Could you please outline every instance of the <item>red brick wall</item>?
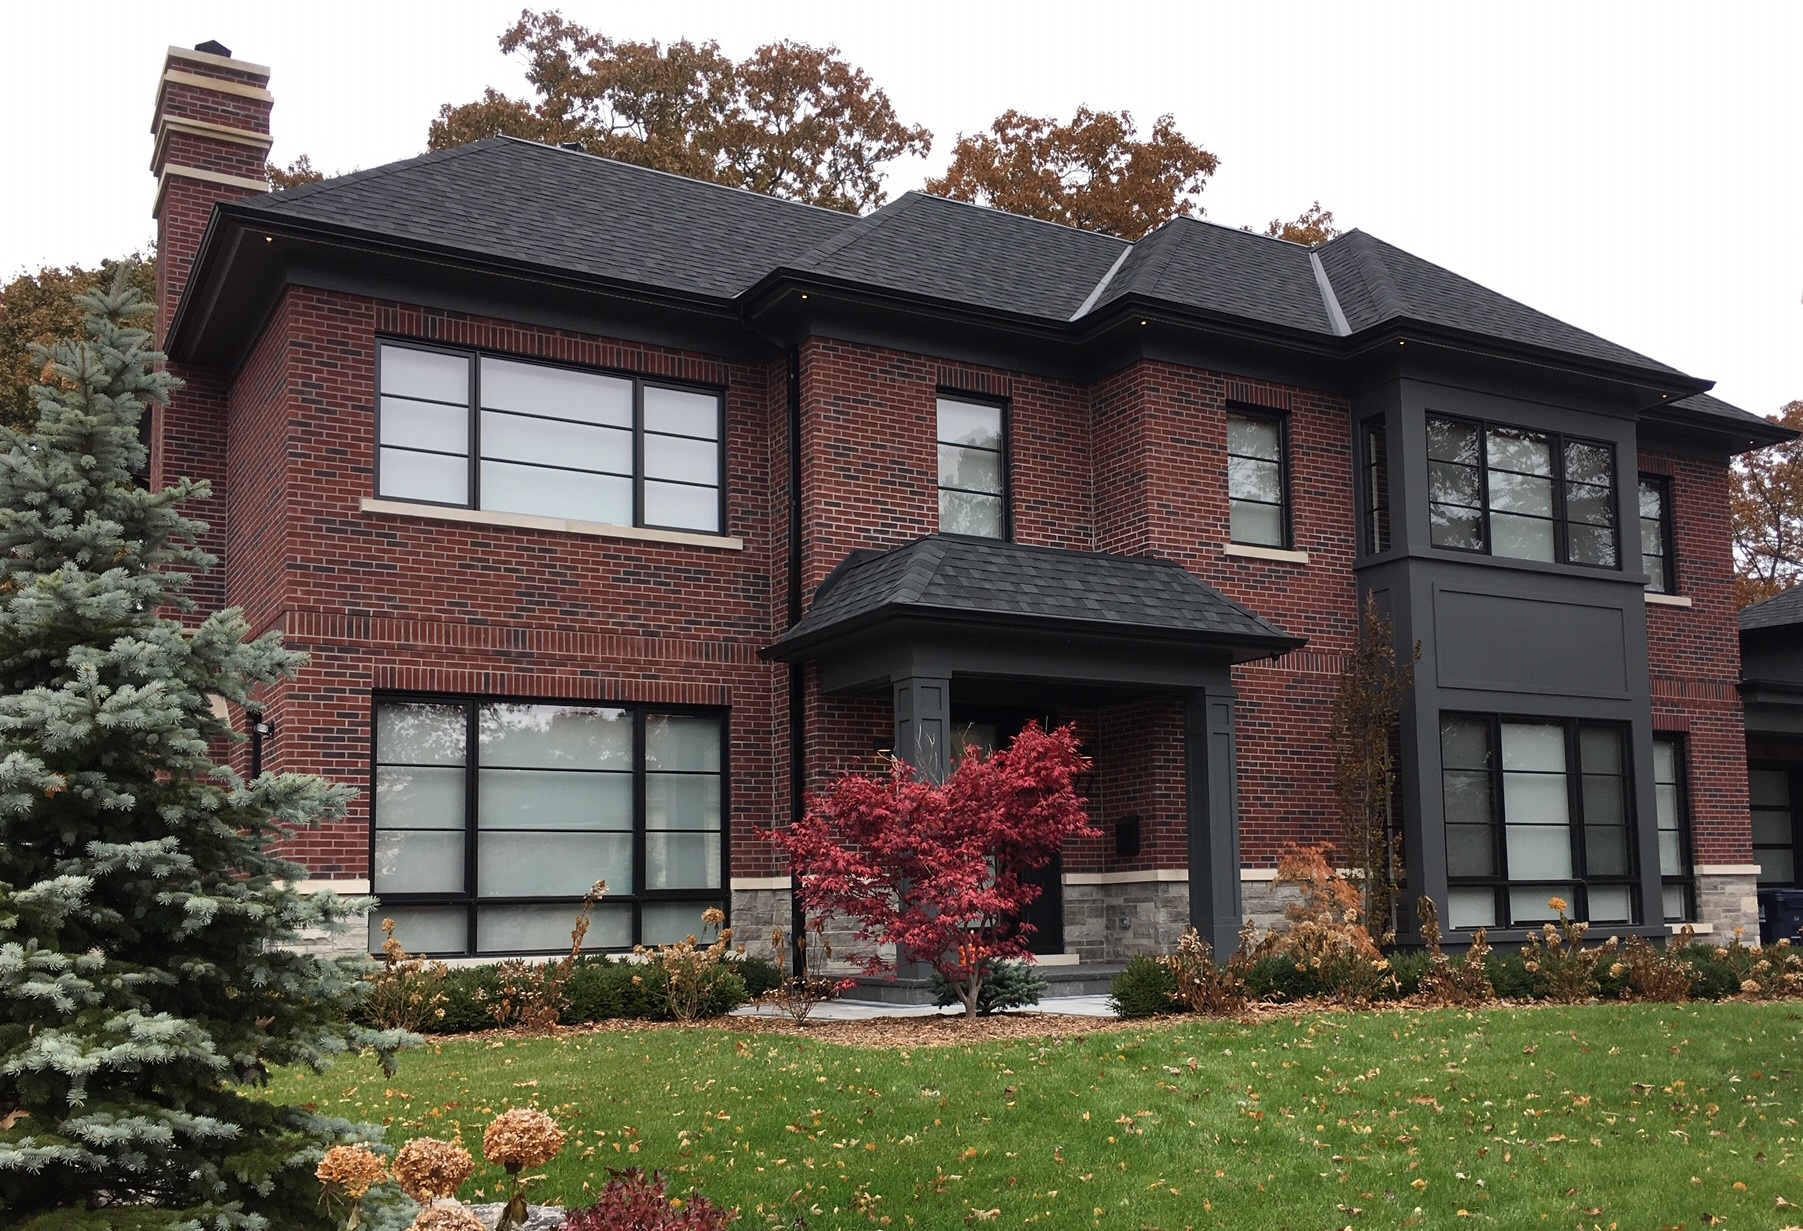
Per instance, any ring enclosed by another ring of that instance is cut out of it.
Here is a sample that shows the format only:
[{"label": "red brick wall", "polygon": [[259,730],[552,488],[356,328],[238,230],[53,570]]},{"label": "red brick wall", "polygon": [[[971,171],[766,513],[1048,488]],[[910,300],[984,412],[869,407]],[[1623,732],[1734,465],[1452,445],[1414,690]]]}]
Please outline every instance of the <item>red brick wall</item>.
[{"label": "red brick wall", "polygon": [[1744,717],[1737,686],[1740,671],[1737,613],[1733,598],[1732,527],[1728,493],[1730,478],[1727,467],[1698,459],[1642,451],[1639,470],[1671,477],[1677,594],[1692,600],[1689,608],[1651,604],[1647,606],[1649,667],[1654,729],[1685,733],[1689,776],[1694,858],[1699,863],[1745,864],[1751,862]]}]

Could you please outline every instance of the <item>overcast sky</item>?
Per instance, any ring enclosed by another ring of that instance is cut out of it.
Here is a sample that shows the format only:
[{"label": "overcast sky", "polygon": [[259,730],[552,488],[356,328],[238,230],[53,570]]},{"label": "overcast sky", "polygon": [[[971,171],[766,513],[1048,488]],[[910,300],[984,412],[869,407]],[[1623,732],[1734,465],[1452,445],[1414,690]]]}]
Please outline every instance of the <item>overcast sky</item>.
[{"label": "overcast sky", "polygon": [[[1768,415],[1803,393],[1803,257],[1796,237],[1803,198],[1803,1],[1490,3],[1094,3],[909,0],[899,4],[661,0],[651,4],[562,0],[569,19],[625,37],[715,39],[735,58],[777,38],[835,44],[887,91],[902,119],[935,132],[933,156],[892,167],[891,196],[939,171],[958,132],[980,129],[1006,108],[1067,117],[1076,106],[1131,110],[1144,127],[1165,111],[1221,161],[1202,198],[1209,219],[1236,225],[1293,217],[1317,197],[1337,218],[1559,317],[1704,378],[1728,401]],[[523,0],[233,2],[106,2],[54,7],[33,1],[38,20],[14,24],[0,55],[0,161],[12,186],[0,204],[0,274],[121,254],[151,239],[150,108],[165,46],[213,40],[273,69],[275,160],[307,153],[320,169],[348,171],[418,154],[439,104],[471,100],[485,85],[524,94],[521,68],[495,45]]]}]

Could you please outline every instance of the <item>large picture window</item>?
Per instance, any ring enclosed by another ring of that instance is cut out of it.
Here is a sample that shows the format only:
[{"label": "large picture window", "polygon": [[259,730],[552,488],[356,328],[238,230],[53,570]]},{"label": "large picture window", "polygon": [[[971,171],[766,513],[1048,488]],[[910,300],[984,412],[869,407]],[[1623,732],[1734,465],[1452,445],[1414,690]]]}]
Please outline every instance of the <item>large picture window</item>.
[{"label": "large picture window", "polygon": [[723,529],[722,400],[718,392],[470,352],[436,350],[389,343],[379,347],[378,495],[388,498],[611,524],[715,532]]},{"label": "large picture window", "polygon": [[614,950],[671,940],[699,930],[702,910],[724,906],[724,720],[718,714],[657,712],[630,708],[492,701],[396,698],[378,700],[375,710],[372,889],[382,904],[371,916],[371,950],[380,949],[380,919],[395,918],[397,936],[409,951],[454,955],[555,952],[567,948],[578,903],[596,880],[607,881],[607,894],[591,916],[588,947]]},{"label": "large picture window", "polygon": [[1513,558],[1617,568],[1619,564],[1613,448],[1609,444],[1466,420],[1432,416],[1427,419],[1430,533],[1433,546]]},{"label": "large picture window", "polygon": [[1000,539],[1008,538],[1007,457],[1004,410],[1000,405],[940,397],[937,404],[937,440],[940,531],[950,533]]},{"label": "large picture window", "polygon": [[1285,425],[1282,417],[1232,410],[1226,416],[1228,469],[1229,537],[1233,543],[1279,548],[1288,546],[1287,477],[1285,467]]},{"label": "large picture window", "polygon": [[1454,928],[1534,926],[1555,918],[1547,899],[1563,898],[1571,916],[1600,924],[1632,924],[1639,919],[1627,728],[1611,724],[1450,714],[1441,717],[1441,748],[1450,923]]}]

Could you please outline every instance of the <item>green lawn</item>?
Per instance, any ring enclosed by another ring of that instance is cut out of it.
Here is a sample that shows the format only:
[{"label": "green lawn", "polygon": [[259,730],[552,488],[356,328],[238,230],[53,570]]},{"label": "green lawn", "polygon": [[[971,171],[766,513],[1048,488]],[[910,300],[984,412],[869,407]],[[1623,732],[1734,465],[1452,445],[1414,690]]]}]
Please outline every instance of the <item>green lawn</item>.
[{"label": "green lawn", "polygon": [[[1202,1228],[1456,1227],[1470,1221],[1511,1228],[1777,1228],[1802,1219],[1803,1172],[1803,1007],[1795,1003],[1550,1007],[1465,1012],[1330,1014],[1257,1023],[1183,1022],[1072,1039],[883,1051],[708,1027],[442,1044],[402,1056],[400,1076],[385,1082],[368,1061],[346,1062],[322,1078],[283,1073],[272,1086],[275,1097],[316,1101],[324,1111],[390,1123],[389,1139],[459,1135],[476,1156],[488,1116],[514,1104],[550,1110],[572,1136],[536,1193],[575,1206],[612,1165],[659,1167],[745,1214],[740,1226],[923,1226]],[[481,1166],[463,1196],[495,1191],[499,1171]]]}]

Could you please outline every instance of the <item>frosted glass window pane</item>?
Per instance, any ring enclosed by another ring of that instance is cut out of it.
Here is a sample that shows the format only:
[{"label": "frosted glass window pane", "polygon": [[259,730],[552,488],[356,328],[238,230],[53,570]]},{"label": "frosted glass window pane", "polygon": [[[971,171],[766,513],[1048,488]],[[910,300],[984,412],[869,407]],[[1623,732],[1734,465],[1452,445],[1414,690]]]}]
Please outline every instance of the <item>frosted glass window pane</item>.
[{"label": "frosted glass window pane", "polygon": [[1466,877],[1488,877],[1496,874],[1493,831],[1490,827],[1449,825],[1445,831],[1448,875],[1455,878]]},{"label": "frosted glass window pane", "polygon": [[1569,876],[1573,873],[1569,831],[1563,827],[1549,826],[1511,826],[1507,828],[1506,841],[1509,876],[1515,880],[1542,879]]},{"label": "frosted glass window pane", "polygon": [[1790,798],[1789,773],[1785,771],[1756,769],[1750,772],[1750,787],[1753,806],[1789,807]]},{"label": "frosted glass window pane", "polygon": [[465,761],[466,732],[463,706],[426,703],[383,702],[377,708],[377,760],[387,763],[462,765]]},{"label": "frosted glass window pane", "polygon": [[[569,949],[579,907],[577,903],[537,905],[481,906],[477,912],[477,946],[481,953],[523,952],[549,954],[566,954]],[[584,951],[631,947],[630,907],[603,905],[592,909],[582,947]]]},{"label": "frosted glass window pane", "polygon": [[632,824],[631,775],[626,773],[592,773],[484,768],[479,775],[479,822],[483,829],[631,830]]},{"label": "frosted glass window pane", "polygon": [[499,459],[630,476],[632,469],[632,434],[627,430],[535,418],[484,410],[482,417],[482,454],[485,459]]},{"label": "frosted glass window pane", "polygon": [[1481,720],[1457,718],[1443,718],[1441,722],[1441,746],[1443,767],[1450,769],[1488,769],[1490,765],[1489,725]]},{"label": "frosted glass window pane", "polygon": [[1593,923],[1628,923],[1632,921],[1632,894],[1628,886],[1591,886],[1587,892],[1589,921]]},{"label": "frosted glass window pane", "polygon": [[595,881],[605,879],[612,894],[634,893],[632,873],[632,839],[629,833],[603,832],[518,832],[484,830],[477,855],[478,892],[481,896],[580,897],[588,892]]},{"label": "frosted glass window pane", "polygon": [[1621,778],[1586,775],[1582,781],[1584,804],[1584,818],[1587,824],[1600,825],[1616,825],[1625,823],[1626,815],[1623,787],[1624,783]]},{"label": "frosted glass window pane", "polygon": [[1620,773],[1623,767],[1622,756],[1622,734],[1620,729],[1585,727],[1580,729],[1580,764],[1583,772],[1589,774],[1605,774]]},{"label": "frosted glass window pane", "polygon": [[381,926],[386,918],[395,922],[394,937],[408,953],[463,954],[467,952],[467,911],[460,907],[438,907],[408,906],[389,908],[380,906],[368,915],[370,953],[379,953],[386,937]]},{"label": "frosted glass window pane", "polygon": [[1001,447],[1001,411],[1000,407],[940,399],[937,406],[938,416],[937,438],[941,443],[971,445],[999,451]]},{"label": "frosted glass window pane", "polygon": [[649,889],[719,888],[721,884],[721,839],[718,833],[654,833],[646,836],[646,884]]},{"label": "frosted glass window pane", "polygon": [[1667,885],[1662,890],[1663,915],[1667,921],[1683,921],[1686,917],[1683,886]]},{"label": "frosted glass window pane", "polygon": [[468,405],[469,398],[469,361],[467,356],[426,351],[406,347],[382,346],[380,350],[381,393]]},{"label": "frosted glass window pane", "polygon": [[1519,513],[1545,518],[1551,517],[1553,512],[1553,487],[1550,479],[1517,475],[1512,473],[1491,471],[1488,481],[1489,496],[1493,512]]},{"label": "frosted glass window pane", "polygon": [[716,395],[646,385],[643,390],[644,406],[644,429],[651,431],[716,440],[719,434],[720,402]]},{"label": "frosted glass window pane", "polygon": [[1631,870],[1626,829],[1618,826],[1603,827],[1586,827],[1585,841],[1587,874],[1593,876],[1627,875]]},{"label": "frosted glass window pane", "polygon": [[1534,723],[1503,723],[1501,729],[1504,769],[1562,772],[1566,769],[1564,728],[1558,725]]},{"label": "frosted glass window pane", "polygon": [[1002,486],[1001,458],[999,453],[983,449],[941,444],[938,448],[938,481],[940,485],[989,493],[1000,493]]},{"label": "frosted glass window pane", "polygon": [[1487,433],[1487,461],[1490,468],[1550,477],[1553,473],[1550,441],[1546,436],[1507,428],[1494,428]]},{"label": "frosted glass window pane", "polygon": [[646,774],[646,824],[649,829],[718,829],[720,825],[721,801],[721,779],[715,775],[686,775]]},{"label": "frosted glass window pane", "polygon": [[1653,761],[1655,778],[1659,783],[1675,783],[1677,779],[1676,750],[1674,745],[1670,740],[1655,740]]},{"label": "frosted glass window pane", "polygon": [[375,858],[371,890],[378,895],[385,893],[461,893],[465,885],[465,836],[463,831],[395,830],[382,829],[375,834]]},{"label": "frosted glass window pane", "polygon": [[644,484],[645,520],[650,525],[715,533],[720,529],[719,492],[716,487],[699,487],[651,481]]},{"label": "frosted glass window pane", "polygon": [[1661,831],[1658,835],[1661,871],[1662,876],[1671,876],[1682,875],[1684,871],[1680,838],[1675,831]]},{"label": "frosted glass window pane", "polygon": [[677,942],[692,934],[702,941],[712,935],[711,930],[704,928],[701,917],[704,911],[711,907],[717,908],[721,905],[717,900],[687,903],[647,903],[641,909],[641,942],[647,946]]},{"label": "frosted glass window pane", "polygon": [[461,505],[468,503],[469,465],[465,456],[448,456],[384,447],[379,450],[380,481],[379,492],[383,497]]},{"label": "frosted glass window pane", "polygon": [[488,704],[479,708],[478,729],[481,744],[480,761],[483,766],[632,770],[632,717],[625,710],[554,705]]},{"label": "frosted glass window pane", "polygon": [[469,443],[468,407],[384,397],[381,404],[381,443],[388,446],[431,450],[443,453],[467,455]]},{"label": "frosted glass window pane", "polygon": [[647,768],[666,771],[717,772],[721,769],[721,725],[717,719],[670,715],[649,715],[646,719]]},{"label": "frosted glass window pane", "polygon": [[1491,775],[1486,771],[1451,770],[1443,772],[1443,793],[1445,820],[1449,824],[1488,825],[1494,822]]},{"label": "frosted glass window pane", "polygon": [[378,829],[462,829],[465,823],[466,805],[466,771],[462,768],[378,766],[376,775],[375,819]]},{"label": "frosted glass window pane", "polygon": [[1547,921],[1556,921],[1557,913],[1547,905],[1550,898],[1558,897],[1567,903],[1569,917],[1574,899],[1573,887],[1569,885],[1544,885],[1509,888],[1510,913],[1514,924],[1536,924]]},{"label": "frosted glass window pane", "polygon": [[1753,842],[1764,845],[1788,845],[1792,839],[1792,825],[1789,813],[1769,811],[1755,809],[1752,813]]},{"label": "frosted glass window pane", "polygon": [[717,485],[719,480],[719,445],[711,440],[698,440],[647,433],[644,438],[645,473],[649,478],[674,480],[687,483]]},{"label": "frosted glass window pane", "polygon": [[1002,538],[1002,502],[1000,497],[941,489],[940,494],[940,528],[942,532],[996,538]]},{"label": "frosted glass window pane", "polygon": [[1492,553],[1499,556],[1551,562],[1554,558],[1554,527],[1553,522],[1501,513],[1493,513],[1491,519]]},{"label": "frosted glass window pane", "polygon": [[1496,923],[1495,894],[1491,889],[1455,889],[1448,891],[1448,922],[1451,927],[1462,929],[1481,927],[1494,927]]},{"label": "frosted glass window pane", "polygon": [[1763,849],[1755,852],[1757,861],[1761,867],[1757,883],[1766,884],[1787,885],[1795,882],[1795,862],[1794,851]]},{"label": "frosted glass window pane", "polygon": [[485,409],[500,409],[581,422],[630,428],[632,424],[632,390],[631,381],[561,368],[483,357],[481,403]]},{"label": "frosted glass window pane", "polygon": [[1234,457],[1228,459],[1228,476],[1229,496],[1235,499],[1255,501],[1270,504],[1282,503],[1282,469],[1274,462]]},{"label": "frosted glass window pane", "polygon": [[1230,538],[1237,543],[1273,546],[1281,546],[1283,540],[1282,509],[1275,505],[1247,503],[1236,501],[1230,504]]},{"label": "frosted glass window pane", "polygon": [[1276,421],[1229,414],[1227,421],[1228,453],[1276,461],[1280,455],[1280,429]]},{"label": "frosted glass window pane", "polygon": [[632,482],[627,478],[484,460],[481,465],[482,509],[622,525],[632,524]]},{"label": "frosted glass window pane", "polygon": [[1504,773],[1505,818],[1512,824],[1563,825],[1569,820],[1569,804],[1564,776],[1543,774]]}]

